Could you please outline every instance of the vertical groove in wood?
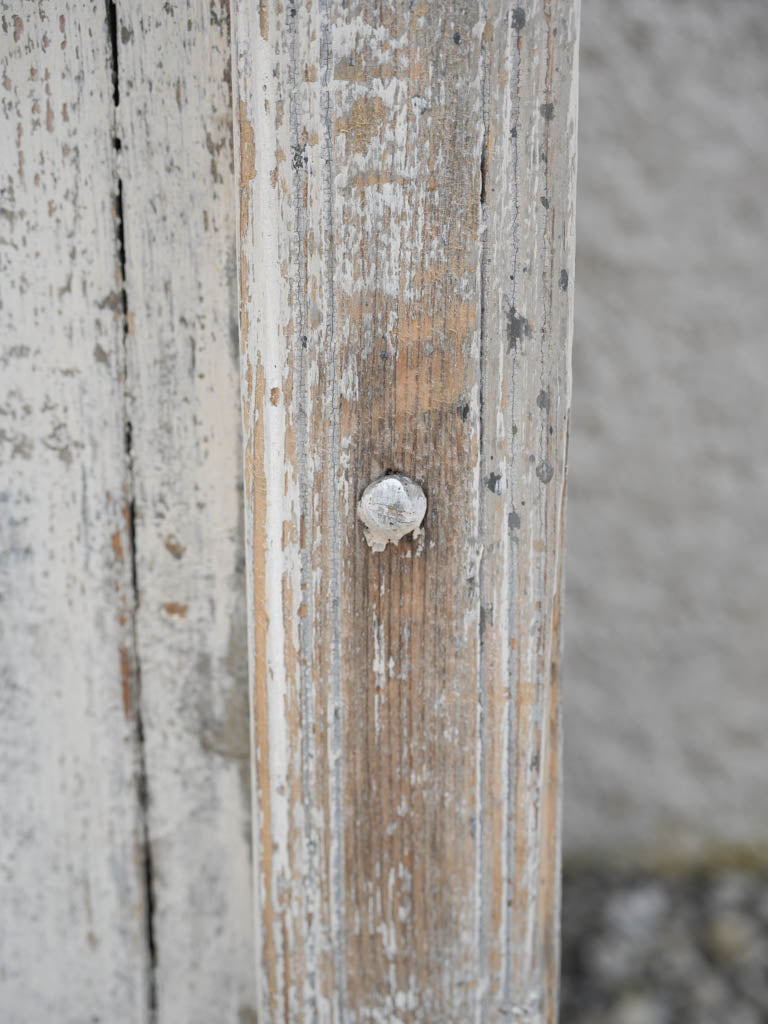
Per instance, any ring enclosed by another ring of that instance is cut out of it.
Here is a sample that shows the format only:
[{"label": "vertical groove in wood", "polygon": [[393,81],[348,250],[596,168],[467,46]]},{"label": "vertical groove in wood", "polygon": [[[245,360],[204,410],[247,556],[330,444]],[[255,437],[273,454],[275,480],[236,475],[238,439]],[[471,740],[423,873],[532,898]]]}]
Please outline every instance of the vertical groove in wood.
[{"label": "vertical groove in wood", "polygon": [[[370,2],[281,5],[235,3],[240,211],[239,248],[253,732],[258,1007],[267,1019],[338,1021],[556,1020],[559,809],[558,628],[570,363],[577,1],[538,0],[522,8],[499,2],[375,5]],[[371,553],[354,514],[358,496],[372,479],[391,468],[420,481],[428,497],[425,540]]]},{"label": "vertical groove in wood", "polygon": [[134,598],[131,568],[130,485],[124,450],[124,317],[118,233],[119,206],[112,135],[113,114],[109,40],[105,5],[65,2],[1,5],[2,88],[0,95],[7,136],[0,158],[2,291],[0,377],[0,616],[1,734],[0,902],[3,907],[0,1001],[8,1021],[148,1020],[149,968],[145,931],[142,818],[138,789],[139,745],[133,630]]}]

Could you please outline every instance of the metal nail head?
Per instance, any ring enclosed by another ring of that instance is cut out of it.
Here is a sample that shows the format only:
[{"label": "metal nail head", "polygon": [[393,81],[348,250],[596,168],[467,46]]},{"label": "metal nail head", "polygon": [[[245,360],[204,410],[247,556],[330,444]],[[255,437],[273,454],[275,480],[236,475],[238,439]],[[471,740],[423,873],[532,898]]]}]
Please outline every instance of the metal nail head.
[{"label": "metal nail head", "polygon": [[410,533],[417,539],[423,532],[420,528],[425,515],[427,503],[423,490],[419,485],[404,475],[395,473],[386,475],[368,485],[359,500],[357,514],[365,528],[365,539],[374,552],[384,551],[388,543],[396,545],[402,537]]}]

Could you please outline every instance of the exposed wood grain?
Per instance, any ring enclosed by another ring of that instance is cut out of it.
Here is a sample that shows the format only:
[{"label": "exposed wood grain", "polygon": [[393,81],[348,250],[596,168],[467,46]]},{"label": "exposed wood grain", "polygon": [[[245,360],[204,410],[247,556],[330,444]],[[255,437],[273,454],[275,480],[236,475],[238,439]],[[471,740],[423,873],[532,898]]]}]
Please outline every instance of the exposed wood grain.
[{"label": "exposed wood grain", "polygon": [[3,145],[0,149],[0,326],[0,907],[0,1003],[4,1022],[146,1021],[149,998],[136,679],[134,674],[129,481],[124,449],[124,349],[107,23],[103,3],[46,0],[35,4],[3,3],[1,21]]},{"label": "exposed wood grain", "polygon": [[[510,3],[260,3],[235,2],[240,203],[240,286],[255,793],[254,803],[259,1011],[266,1020],[376,1022],[555,1021],[557,1009],[559,866],[559,621],[570,364],[578,1]],[[365,485],[389,468],[420,482],[428,498],[423,551],[407,538],[379,553],[368,550],[354,507]]]},{"label": "exposed wood grain", "polygon": [[229,11],[227,3],[191,0],[161,4],[118,0],[116,11],[119,165],[122,182],[128,334],[128,403],[135,504],[138,663],[140,667],[153,892],[153,933],[158,1022],[252,1022],[254,1001],[249,799],[249,754],[245,603],[242,540],[242,452],[240,435]]}]

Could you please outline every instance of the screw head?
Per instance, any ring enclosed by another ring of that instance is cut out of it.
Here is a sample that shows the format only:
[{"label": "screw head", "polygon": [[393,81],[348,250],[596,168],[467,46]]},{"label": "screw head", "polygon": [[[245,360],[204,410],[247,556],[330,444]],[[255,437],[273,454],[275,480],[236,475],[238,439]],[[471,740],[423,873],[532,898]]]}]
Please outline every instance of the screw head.
[{"label": "screw head", "polygon": [[422,487],[402,474],[388,474],[368,485],[359,500],[357,513],[365,528],[365,539],[373,551],[383,551],[390,542],[395,546],[402,537],[409,533],[416,537],[422,534],[420,527],[426,511],[427,502]]}]

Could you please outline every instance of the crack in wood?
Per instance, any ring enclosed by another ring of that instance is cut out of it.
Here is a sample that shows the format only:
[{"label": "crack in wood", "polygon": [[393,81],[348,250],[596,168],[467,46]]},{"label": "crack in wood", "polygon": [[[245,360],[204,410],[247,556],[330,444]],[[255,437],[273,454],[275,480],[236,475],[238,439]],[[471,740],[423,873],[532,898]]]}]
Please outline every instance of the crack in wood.
[{"label": "crack in wood", "polygon": [[[157,951],[154,925],[155,887],[149,824],[149,778],[146,754],[144,719],[142,709],[142,676],[139,652],[137,618],[140,599],[136,525],[135,480],[133,442],[133,426],[130,413],[130,392],[128,348],[129,344],[129,306],[127,288],[127,265],[122,178],[116,154],[115,163],[116,186],[115,205],[115,225],[120,281],[120,314],[122,318],[124,447],[126,469],[128,554],[131,572],[132,599],[129,611],[132,648],[130,661],[131,671],[132,708],[134,713],[137,766],[136,786],[140,811],[141,851],[141,872],[144,891],[144,928],[147,951],[148,982],[147,986],[148,1024],[154,1024],[157,1018]],[[113,120],[115,127],[112,146],[118,155],[122,147],[117,131],[117,111],[120,101],[118,42],[118,14],[115,0],[106,0],[108,33],[113,87]]]}]

